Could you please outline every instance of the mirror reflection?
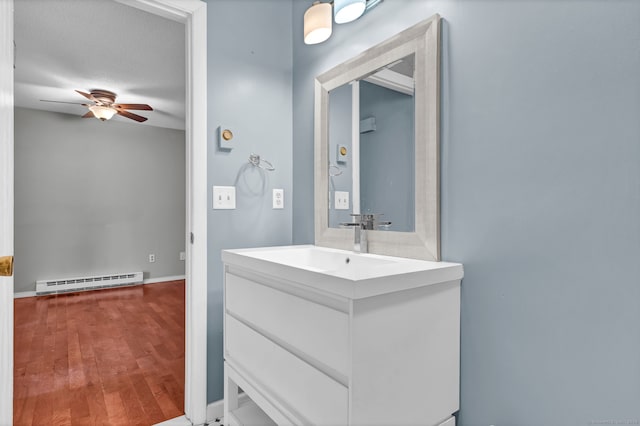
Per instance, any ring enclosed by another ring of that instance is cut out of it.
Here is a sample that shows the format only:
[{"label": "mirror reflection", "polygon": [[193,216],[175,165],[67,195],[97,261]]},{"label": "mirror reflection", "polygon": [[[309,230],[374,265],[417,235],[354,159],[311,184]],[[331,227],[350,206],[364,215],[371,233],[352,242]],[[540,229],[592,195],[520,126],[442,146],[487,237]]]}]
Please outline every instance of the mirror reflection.
[{"label": "mirror reflection", "polygon": [[414,83],[415,56],[412,54],[389,64],[362,78],[336,88],[329,92],[328,127],[329,171],[329,208],[328,215],[329,227],[334,228],[353,221],[353,214],[380,214],[380,223],[392,223],[376,229],[406,232],[413,232],[415,228],[415,109]]}]

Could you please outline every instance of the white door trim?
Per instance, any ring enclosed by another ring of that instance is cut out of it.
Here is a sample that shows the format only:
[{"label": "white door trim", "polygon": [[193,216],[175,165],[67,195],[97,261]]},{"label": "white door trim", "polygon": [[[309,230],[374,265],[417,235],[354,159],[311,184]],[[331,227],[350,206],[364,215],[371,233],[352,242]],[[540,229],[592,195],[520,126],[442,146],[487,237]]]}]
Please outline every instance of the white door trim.
[{"label": "white door trim", "polygon": [[[14,137],[13,64],[13,0],[0,0],[0,178],[0,256],[14,255],[13,235],[14,231],[13,220],[13,200],[14,158],[13,145]],[[0,277],[0,349],[0,405],[0,425],[12,425],[13,412],[13,277]]]},{"label": "white door trim", "polygon": [[195,426],[206,423],[207,394],[206,396],[207,340],[207,162],[207,21],[206,3],[199,0],[115,0],[120,2],[172,20],[184,23],[186,30],[186,143],[187,147],[186,164],[187,175],[186,226],[186,309],[185,328],[186,332],[185,357],[185,415]]}]

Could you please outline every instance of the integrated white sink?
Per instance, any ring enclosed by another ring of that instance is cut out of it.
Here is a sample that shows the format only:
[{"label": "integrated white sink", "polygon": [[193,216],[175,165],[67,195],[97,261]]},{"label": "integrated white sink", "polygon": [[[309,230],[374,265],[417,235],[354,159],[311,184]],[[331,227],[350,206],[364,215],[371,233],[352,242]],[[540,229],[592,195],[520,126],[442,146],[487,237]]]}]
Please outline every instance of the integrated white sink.
[{"label": "integrated white sink", "polygon": [[360,253],[311,245],[288,246],[227,250],[222,251],[222,259],[227,265],[244,267],[248,267],[279,278],[288,278],[300,282],[305,282],[321,290],[352,298],[360,298],[427,285],[461,279],[463,275],[462,264],[443,262],[436,262]]},{"label": "integrated white sink", "polygon": [[250,255],[264,260],[307,270],[321,272],[336,271],[344,269],[359,269],[363,270],[369,268],[397,263],[399,259],[395,258],[383,258],[380,256],[376,256],[354,253],[314,246],[288,246],[263,249],[252,251]]}]

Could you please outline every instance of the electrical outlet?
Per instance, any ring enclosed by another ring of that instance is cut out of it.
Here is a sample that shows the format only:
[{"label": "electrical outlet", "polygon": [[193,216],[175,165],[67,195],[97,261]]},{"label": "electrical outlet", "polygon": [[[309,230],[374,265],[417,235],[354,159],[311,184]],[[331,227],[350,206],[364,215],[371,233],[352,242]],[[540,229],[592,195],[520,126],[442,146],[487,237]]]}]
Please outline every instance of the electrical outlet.
[{"label": "electrical outlet", "polygon": [[273,209],[283,209],[284,207],[284,189],[273,189]]},{"label": "electrical outlet", "polygon": [[233,186],[213,186],[213,209],[236,209],[236,188]]},{"label": "electrical outlet", "polygon": [[149,254],[148,258],[149,263],[154,263],[156,259],[155,258],[155,254]]},{"label": "electrical outlet", "polygon": [[184,261],[186,258],[186,253],[183,251],[182,250],[179,254],[179,259],[180,261]]},{"label": "electrical outlet", "polygon": [[338,210],[348,210],[349,208],[349,192],[343,191],[335,191],[334,195],[335,203],[335,209]]}]

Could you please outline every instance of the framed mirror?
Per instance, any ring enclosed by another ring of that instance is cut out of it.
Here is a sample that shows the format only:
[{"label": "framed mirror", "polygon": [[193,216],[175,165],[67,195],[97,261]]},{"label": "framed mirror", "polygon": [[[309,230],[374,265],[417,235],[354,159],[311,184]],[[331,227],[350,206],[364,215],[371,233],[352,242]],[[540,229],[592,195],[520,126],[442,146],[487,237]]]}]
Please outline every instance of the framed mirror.
[{"label": "framed mirror", "polygon": [[385,225],[368,232],[369,252],[379,254],[440,261],[439,181],[439,142],[440,16],[434,16],[318,76],[315,82],[314,151],[315,163],[315,245],[351,250],[354,245],[354,230],[343,226],[354,221],[352,214],[382,214],[380,222]]}]

